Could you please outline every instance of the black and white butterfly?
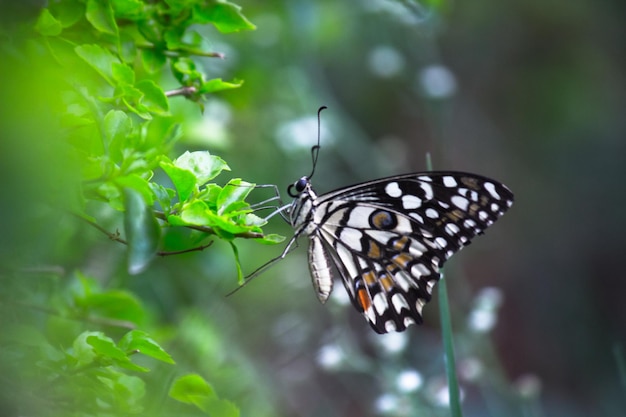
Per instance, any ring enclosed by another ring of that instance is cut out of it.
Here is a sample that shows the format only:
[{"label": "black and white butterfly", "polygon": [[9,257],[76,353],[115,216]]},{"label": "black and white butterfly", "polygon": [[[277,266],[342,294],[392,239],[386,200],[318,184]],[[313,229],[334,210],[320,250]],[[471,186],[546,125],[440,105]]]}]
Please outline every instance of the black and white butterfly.
[{"label": "black and white butterfly", "polygon": [[432,291],[440,276],[440,270],[444,262],[497,220],[513,204],[513,194],[505,185],[480,175],[458,172],[434,172],[414,173],[383,178],[350,186],[318,196],[311,184],[320,143],[312,149],[314,166],[312,174],[301,178],[289,187],[289,193],[295,200],[289,205],[282,208],[294,230],[294,235],[278,260],[286,256],[299,236],[305,235],[309,238],[308,261],[314,287],[320,302],[325,303],[333,288],[332,265],[338,271],[354,307],[362,313],[375,331],[381,333],[405,330],[410,324],[422,322],[422,308],[431,298]]}]

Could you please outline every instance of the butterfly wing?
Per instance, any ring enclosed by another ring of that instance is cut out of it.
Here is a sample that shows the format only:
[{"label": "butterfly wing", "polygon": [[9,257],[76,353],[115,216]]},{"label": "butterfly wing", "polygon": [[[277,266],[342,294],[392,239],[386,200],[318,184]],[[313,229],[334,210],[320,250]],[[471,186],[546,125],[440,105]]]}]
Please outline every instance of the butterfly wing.
[{"label": "butterfly wing", "polygon": [[422,322],[421,309],[430,299],[433,287],[440,277],[439,270],[445,261],[493,223],[512,205],[513,195],[506,186],[482,176],[457,172],[431,172],[391,177],[360,184],[332,192],[318,197],[314,222],[319,226],[315,234],[321,238],[337,269],[356,309],[364,314],[376,332],[403,331],[409,324]]}]

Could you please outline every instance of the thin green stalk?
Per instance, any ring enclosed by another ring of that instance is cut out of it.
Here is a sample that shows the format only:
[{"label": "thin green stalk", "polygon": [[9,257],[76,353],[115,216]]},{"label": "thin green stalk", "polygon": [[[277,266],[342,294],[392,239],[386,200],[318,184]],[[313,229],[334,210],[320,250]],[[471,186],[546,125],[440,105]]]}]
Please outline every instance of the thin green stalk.
[{"label": "thin green stalk", "polygon": [[[463,417],[460,401],[460,393],[456,371],[456,363],[454,351],[454,345],[452,328],[446,281],[442,272],[442,276],[439,283],[439,302],[442,335],[446,373],[448,384],[450,409],[452,417]],[[426,153],[426,165],[428,170],[432,172],[432,162],[430,153]]]},{"label": "thin green stalk", "polygon": [[451,417],[462,417],[462,412],[460,402],[460,394],[456,372],[456,364],[454,350],[454,345],[451,320],[446,281],[442,273],[442,277],[439,283],[440,316],[441,320],[442,336],[444,348],[446,373],[448,382],[449,397]]}]

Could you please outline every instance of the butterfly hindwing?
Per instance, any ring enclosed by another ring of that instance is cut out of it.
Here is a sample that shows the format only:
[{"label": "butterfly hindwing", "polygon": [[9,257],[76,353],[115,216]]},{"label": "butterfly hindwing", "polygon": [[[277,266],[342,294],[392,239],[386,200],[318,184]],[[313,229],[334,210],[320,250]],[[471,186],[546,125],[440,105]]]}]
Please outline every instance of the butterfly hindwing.
[{"label": "butterfly hindwing", "polygon": [[[481,233],[512,205],[513,194],[503,185],[479,175],[451,172],[432,172],[398,176],[373,181],[349,187],[316,197],[315,212],[309,219],[316,227],[308,227],[315,242],[310,245],[310,263],[315,282],[314,263],[318,260],[325,270],[329,256],[337,267],[354,306],[363,314],[376,332],[403,331],[409,324],[422,322],[421,309],[430,300],[433,286],[440,277],[439,269],[451,255],[469,243],[474,236]],[[328,286],[331,279],[329,271],[322,284]],[[311,256],[312,247],[318,251],[318,256]]]}]

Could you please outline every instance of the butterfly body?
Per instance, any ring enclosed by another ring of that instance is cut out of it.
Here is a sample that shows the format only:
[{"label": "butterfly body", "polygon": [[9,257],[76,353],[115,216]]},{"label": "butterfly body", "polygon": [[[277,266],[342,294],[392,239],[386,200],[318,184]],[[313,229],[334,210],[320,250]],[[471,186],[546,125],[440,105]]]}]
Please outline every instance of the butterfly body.
[{"label": "butterfly body", "polygon": [[459,172],[429,172],[402,175],[375,180],[351,186],[318,196],[313,189],[308,177],[303,177],[290,187],[290,194],[295,198],[289,209],[290,222],[295,231],[292,242],[303,234],[309,237],[309,263],[313,284],[319,300],[324,304],[333,289],[332,264],[338,272],[355,308],[362,313],[375,331],[379,333],[405,330],[410,324],[422,322],[422,308],[430,300],[433,288],[440,277],[439,269],[450,256],[468,244],[475,235],[481,234],[512,205],[513,196],[509,189],[495,181],[478,175]]}]

